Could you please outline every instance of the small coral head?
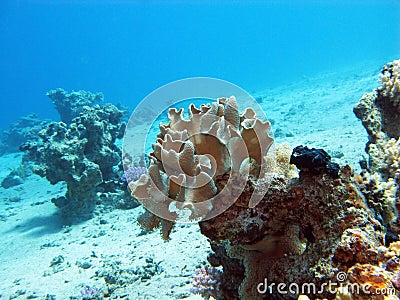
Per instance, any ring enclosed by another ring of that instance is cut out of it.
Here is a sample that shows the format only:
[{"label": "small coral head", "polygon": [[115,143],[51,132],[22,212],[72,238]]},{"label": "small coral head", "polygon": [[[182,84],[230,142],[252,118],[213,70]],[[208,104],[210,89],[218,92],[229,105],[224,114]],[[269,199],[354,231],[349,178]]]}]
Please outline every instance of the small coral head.
[{"label": "small coral head", "polygon": [[133,181],[137,181],[141,176],[143,174],[147,174],[147,168],[139,166],[133,166],[126,169],[122,177],[121,176],[121,180],[126,182],[129,183]]},{"label": "small coral head", "polygon": [[192,287],[190,290],[193,294],[197,294],[201,295],[204,299],[208,299],[212,298],[216,299],[220,291],[221,277],[222,272],[215,268],[206,266],[196,269],[194,276],[193,274]]}]

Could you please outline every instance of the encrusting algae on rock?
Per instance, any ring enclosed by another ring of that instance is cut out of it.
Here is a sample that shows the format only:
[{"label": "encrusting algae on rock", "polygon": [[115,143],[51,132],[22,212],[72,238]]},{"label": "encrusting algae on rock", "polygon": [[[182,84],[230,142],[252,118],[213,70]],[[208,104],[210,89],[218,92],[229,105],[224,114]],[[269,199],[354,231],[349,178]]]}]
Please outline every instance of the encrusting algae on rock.
[{"label": "encrusting algae on rock", "polygon": [[[250,107],[240,116],[235,97],[217,99],[211,106],[189,107],[189,120],[183,119],[183,110],[169,110],[169,124],[159,126],[161,131],[150,155],[149,173],[130,185],[134,197],[146,207],[146,213],[139,219],[147,230],[162,226],[164,238],[168,238],[174,222],[180,221],[180,209],[187,208],[191,219],[198,220],[202,234],[209,238],[212,251],[208,258],[211,267],[223,267],[215,299],[398,299],[400,288],[399,196],[400,170],[399,128],[398,87],[399,61],[395,61],[383,69],[381,78],[382,86],[375,91],[365,94],[353,110],[370,135],[366,150],[369,156],[369,163],[362,173],[355,175],[350,167],[336,165],[324,150],[298,146],[293,149],[287,144],[273,146],[269,123],[258,120]],[[286,285],[284,293],[276,288],[280,284]]]}]

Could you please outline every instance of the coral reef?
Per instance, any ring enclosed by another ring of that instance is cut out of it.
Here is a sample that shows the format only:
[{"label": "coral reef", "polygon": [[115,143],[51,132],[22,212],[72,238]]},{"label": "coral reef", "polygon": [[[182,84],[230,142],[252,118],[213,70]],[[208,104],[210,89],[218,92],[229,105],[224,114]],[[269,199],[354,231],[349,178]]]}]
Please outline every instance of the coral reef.
[{"label": "coral reef", "polygon": [[215,299],[219,293],[220,279],[221,275],[221,271],[212,267],[204,266],[195,270],[195,274],[193,276],[191,292],[194,294],[200,294],[204,299],[209,300],[211,297]]},{"label": "coral reef", "polygon": [[220,278],[219,293],[216,298],[221,299],[233,299],[237,298],[238,287],[242,282],[244,278],[245,268],[241,260],[228,256],[227,250],[229,247],[229,243],[225,241],[218,243],[210,240],[210,245],[213,252],[208,255],[207,259],[212,267],[223,267],[223,274],[220,274]]},{"label": "coral reef", "polygon": [[120,180],[122,171],[121,160],[121,151],[115,144],[116,139],[122,138],[126,124],[120,121],[125,112],[118,109],[113,105],[108,104],[103,106],[84,107],[79,117],[74,118],[69,125],[62,122],[54,122],[49,124],[47,128],[38,133],[41,141],[29,142],[21,146],[21,150],[26,151],[29,159],[35,162],[33,169],[34,173],[47,178],[52,185],[64,180],[67,185],[66,196],[52,200],[62,211],[65,217],[75,219],[90,217],[97,201],[118,198],[127,198],[124,188],[124,184]]},{"label": "coral reef", "polygon": [[[137,198],[148,211],[138,220],[146,230],[152,230],[160,226],[167,237],[174,222],[178,221],[179,210],[170,210],[171,206],[189,208],[192,219],[198,220],[201,231],[210,241],[212,253],[207,257],[211,267],[222,267],[217,294],[204,296],[220,299],[398,299],[400,294],[400,219],[398,212],[400,205],[399,195],[400,169],[398,90],[398,60],[384,68],[381,78],[382,86],[371,93],[365,94],[354,109],[369,134],[366,150],[370,158],[362,173],[355,175],[351,167],[334,164],[325,150],[299,146],[292,149],[286,144],[272,147],[273,140],[269,134],[269,123],[258,121],[250,108],[240,115],[234,97],[218,99],[212,106],[189,107],[189,120],[183,119],[183,110],[169,110],[169,124],[159,126],[161,131],[150,155],[149,173],[130,185],[133,197]],[[297,284],[291,289],[282,291],[282,285]],[[256,193],[259,197],[255,203],[253,198]],[[195,185],[200,177],[202,185]]]},{"label": "coral reef", "polygon": [[13,152],[17,152],[20,145],[26,142],[36,140],[38,139],[38,134],[41,130],[45,128],[49,122],[48,120],[42,120],[38,118],[35,114],[31,114],[20,118],[10,125],[8,129],[2,132],[0,139],[0,154]]},{"label": "coral reef", "polygon": [[85,106],[92,106],[98,102],[103,101],[103,93],[96,93],[96,94],[86,91],[81,91],[68,93],[64,90],[60,88],[53,90],[49,91],[46,95],[51,99],[54,105],[60,116],[62,122],[69,124],[75,118],[80,116],[83,111]]},{"label": "coral reef", "polygon": [[390,178],[386,181],[383,181],[381,175],[377,173],[372,173],[364,172],[360,175],[355,176],[357,186],[364,196],[366,200],[368,207],[374,212],[375,216],[379,221],[385,225],[387,225],[394,221],[397,216],[396,203],[395,201],[397,188],[398,186],[392,178]]},{"label": "coral reef", "polygon": [[[319,287],[325,282],[334,281],[336,274],[340,271],[345,272],[358,260],[353,258],[343,259],[345,253],[352,258],[356,253],[350,255],[347,250],[347,237],[354,227],[358,228],[361,237],[366,244],[365,249],[383,246],[384,238],[382,227],[372,216],[368,210],[361,194],[356,190],[349,167],[343,167],[337,180],[326,174],[300,173],[300,178],[288,181],[280,175],[275,175],[268,191],[259,205],[251,209],[243,204],[249,196],[253,184],[250,180],[246,189],[232,207],[217,217],[200,223],[201,232],[213,241],[225,244],[228,257],[238,259],[244,267],[243,280],[237,287],[237,293],[233,295],[231,286],[225,295],[224,284],[221,285],[222,299],[262,299],[264,295],[259,294],[255,287],[266,279],[270,282],[279,283],[313,283]],[[218,259],[212,258],[212,266],[219,266],[214,262],[225,258],[217,253]],[[332,299],[333,295],[327,292],[318,296]],[[222,277],[232,275],[225,268]],[[307,211],[307,218],[304,218],[304,211]],[[365,253],[359,255],[364,258]]]},{"label": "coral reef", "polygon": [[400,173],[400,111],[399,106],[400,92],[399,88],[400,60],[396,60],[383,67],[379,81],[382,85],[370,93],[365,93],[354,108],[354,112],[366,129],[369,137],[369,141],[366,146],[366,151],[369,157],[368,164],[364,173],[359,176],[357,183],[368,201],[368,205],[371,207],[386,226],[389,232],[393,231],[396,235],[400,233],[400,224],[398,216],[399,201],[399,182],[398,177]]}]

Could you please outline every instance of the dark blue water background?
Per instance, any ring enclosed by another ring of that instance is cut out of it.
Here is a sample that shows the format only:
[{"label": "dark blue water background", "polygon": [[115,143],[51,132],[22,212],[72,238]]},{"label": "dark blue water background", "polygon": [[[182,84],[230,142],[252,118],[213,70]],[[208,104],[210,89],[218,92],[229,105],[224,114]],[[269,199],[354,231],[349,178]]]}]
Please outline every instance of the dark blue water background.
[{"label": "dark blue water background", "polygon": [[106,101],[125,104],[131,109],[151,91],[171,81],[194,76],[210,76],[230,81],[251,92],[275,86],[323,71],[332,71],[350,65],[378,59],[385,63],[400,53],[400,1],[246,1],[241,2],[181,1],[31,1],[1,0],[0,5],[0,101],[1,109],[0,128],[4,128],[18,117],[34,112],[43,118],[58,118],[50,100],[45,95],[48,90],[61,87],[69,91],[82,89],[95,92],[103,91]]}]

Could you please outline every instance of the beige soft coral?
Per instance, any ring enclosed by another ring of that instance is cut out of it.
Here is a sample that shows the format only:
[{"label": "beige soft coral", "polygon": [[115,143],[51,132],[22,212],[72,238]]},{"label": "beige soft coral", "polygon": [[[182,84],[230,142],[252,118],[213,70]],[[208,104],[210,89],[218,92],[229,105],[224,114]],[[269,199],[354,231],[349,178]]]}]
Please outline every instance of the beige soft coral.
[{"label": "beige soft coral", "polygon": [[[233,178],[246,177],[250,174],[256,178],[262,178],[268,165],[265,157],[273,142],[270,132],[270,123],[257,118],[253,109],[249,108],[240,116],[236,100],[234,96],[227,98],[220,98],[211,105],[202,105],[199,109],[190,104],[188,120],[184,118],[184,110],[171,108],[168,113],[169,124],[160,124],[160,132],[157,140],[150,155],[151,161],[148,175],[144,175],[137,181],[130,184],[133,197],[143,204],[150,213],[173,222],[177,220],[182,209],[186,208],[190,210],[190,219],[200,220],[206,218],[214,207],[213,198],[220,192],[215,183],[216,177],[231,174]],[[229,198],[232,204],[233,199],[228,187],[221,197]],[[239,185],[235,184],[231,190],[235,190]],[[246,179],[241,182],[244,188]]]}]

